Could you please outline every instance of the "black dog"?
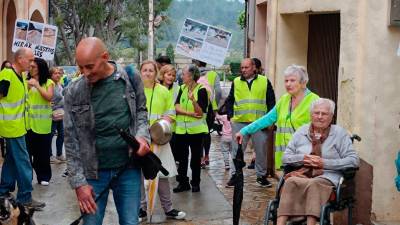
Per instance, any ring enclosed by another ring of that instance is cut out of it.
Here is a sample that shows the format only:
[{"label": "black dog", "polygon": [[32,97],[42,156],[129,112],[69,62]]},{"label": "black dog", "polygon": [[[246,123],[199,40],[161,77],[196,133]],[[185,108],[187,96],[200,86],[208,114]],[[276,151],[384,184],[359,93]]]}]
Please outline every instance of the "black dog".
[{"label": "black dog", "polygon": [[35,225],[35,222],[33,220],[34,209],[25,207],[21,204],[16,202],[14,198],[12,196],[9,196],[5,197],[0,197],[0,225]]}]

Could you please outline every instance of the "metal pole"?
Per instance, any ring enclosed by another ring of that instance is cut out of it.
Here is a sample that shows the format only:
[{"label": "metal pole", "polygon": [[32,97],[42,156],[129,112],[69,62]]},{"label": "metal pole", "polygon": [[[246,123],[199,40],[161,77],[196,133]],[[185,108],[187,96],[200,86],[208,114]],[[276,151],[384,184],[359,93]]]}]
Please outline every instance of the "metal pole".
[{"label": "metal pole", "polygon": [[153,53],[154,55],[154,27],[153,25],[154,17],[153,0],[149,0],[149,16],[148,33],[148,58],[149,60],[153,60],[154,58]]}]

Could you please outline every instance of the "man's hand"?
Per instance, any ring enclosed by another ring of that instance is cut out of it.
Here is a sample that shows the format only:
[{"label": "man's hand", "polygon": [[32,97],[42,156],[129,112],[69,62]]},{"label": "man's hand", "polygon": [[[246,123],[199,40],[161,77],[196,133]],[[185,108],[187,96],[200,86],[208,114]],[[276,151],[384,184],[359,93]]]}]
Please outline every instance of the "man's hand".
[{"label": "man's hand", "polygon": [[323,159],[321,157],[314,155],[305,155],[303,160],[304,166],[306,166],[321,169],[323,168]]},{"label": "man's hand", "polygon": [[239,132],[238,131],[235,135],[235,138],[238,144],[242,144],[243,139],[243,135]]},{"label": "man's hand", "polygon": [[97,206],[95,202],[95,194],[93,190],[93,187],[89,185],[84,185],[75,189],[76,194],[78,199],[79,205],[81,212],[88,214],[95,214],[97,209]]},{"label": "man's hand", "polygon": [[150,148],[147,142],[144,138],[140,137],[136,137],[136,140],[139,142],[140,146],[137,152],[135,153],[139,156],[143,156],[150,152]]}]

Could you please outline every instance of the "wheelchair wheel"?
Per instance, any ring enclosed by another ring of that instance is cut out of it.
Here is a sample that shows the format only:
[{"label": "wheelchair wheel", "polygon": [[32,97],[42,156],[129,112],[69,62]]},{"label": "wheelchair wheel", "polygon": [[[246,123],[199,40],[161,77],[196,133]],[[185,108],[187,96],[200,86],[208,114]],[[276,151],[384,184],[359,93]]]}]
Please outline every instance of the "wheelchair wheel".
[{"label": "wheelchair wheel", "polygon": [[278,205],[279,203],[277,199],[275,199],[270,201],[266,210],[265,215],[264,221],[264,225],[269,225],[269,221],[271,221],[273,225],[276,225],[277,223],[277,211]]}]

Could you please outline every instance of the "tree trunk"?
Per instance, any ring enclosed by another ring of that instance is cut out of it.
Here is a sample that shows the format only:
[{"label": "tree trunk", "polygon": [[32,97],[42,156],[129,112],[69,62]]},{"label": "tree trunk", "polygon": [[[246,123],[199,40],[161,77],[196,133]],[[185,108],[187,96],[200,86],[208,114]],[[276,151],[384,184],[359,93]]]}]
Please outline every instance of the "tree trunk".
[{"label": "tree trunk", "polygon": [[[61,34],[61,38],[63,42],[68,59],[68,60],[71,66],[72,65],[74,64],[74,59],[70,48],[69,47],[68,42],[66,37],[65,32],[63,25],[64,24],[57,24],[58,27]],[[56,17],[60,15],[60,10],[57,6],[53,1],[49,1],[52,6],[53,7],[57,10],[55,10],[56,14]]]}]

